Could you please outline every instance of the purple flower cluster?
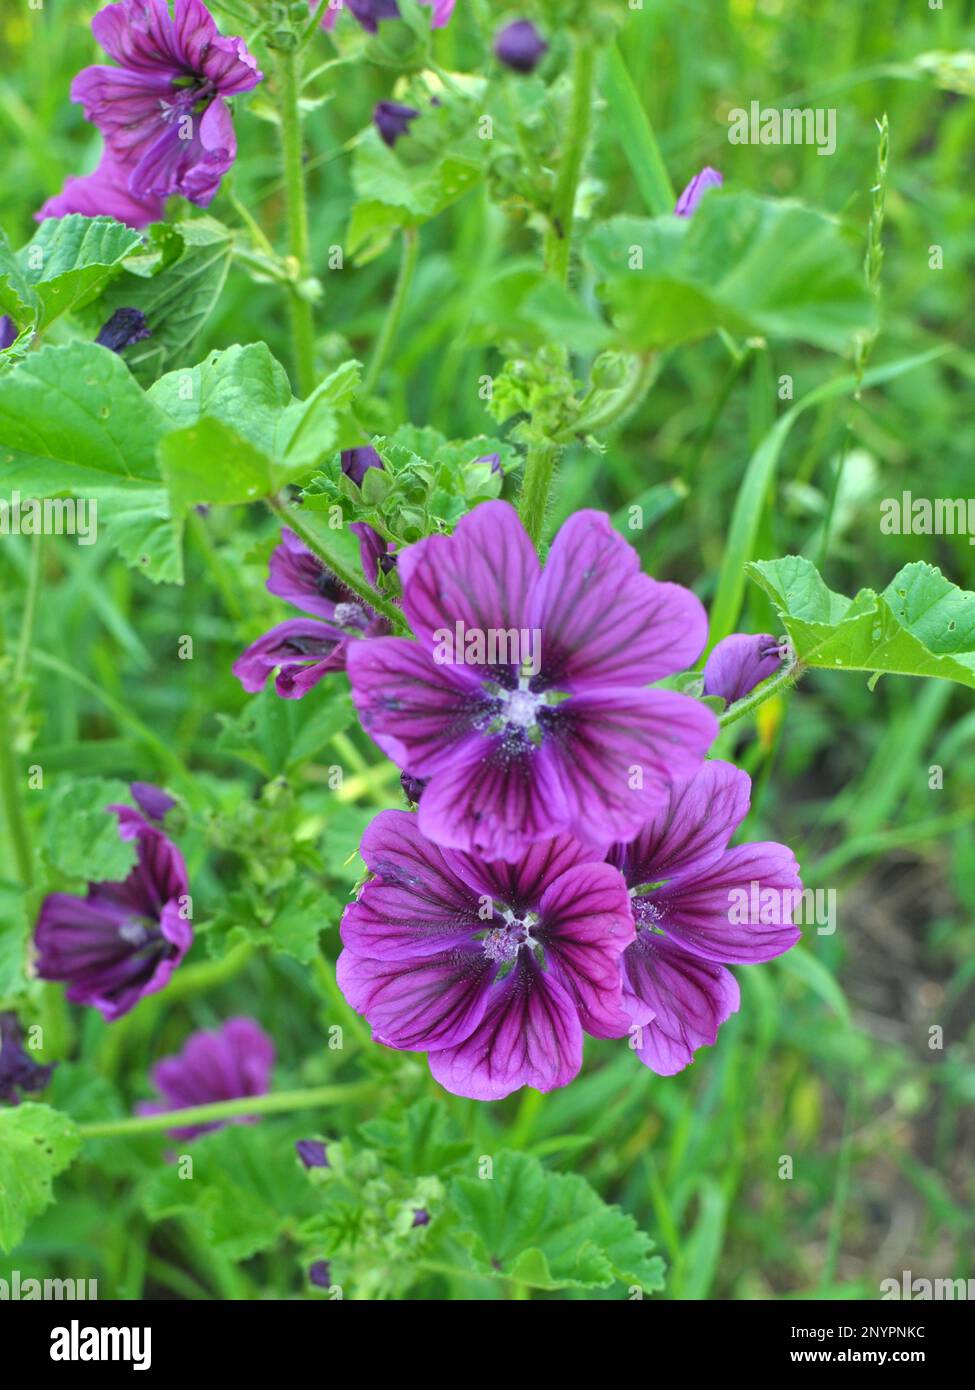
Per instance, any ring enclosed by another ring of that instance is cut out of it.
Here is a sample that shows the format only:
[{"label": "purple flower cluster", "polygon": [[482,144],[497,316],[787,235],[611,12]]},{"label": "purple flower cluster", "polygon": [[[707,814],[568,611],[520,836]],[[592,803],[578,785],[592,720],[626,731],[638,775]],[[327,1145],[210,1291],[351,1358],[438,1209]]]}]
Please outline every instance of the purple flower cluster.
[{"label": "purple flower cluster", "polygon": [[109,215],[138,228],[161,217],[166,197],[178,193],[199,206],[208,206],[236,156],[236,138],[227,98],[248,91],[263,79],[257,64],[241,39],[221,35],[203,0],[175,0],[172,15],[167,0],[121,0],[100,10],[92,20],[93,35],[118,66],[96,65],[85,69],[73,80],[71,96],[101,133],[106,146],[98,168],[90,176],[68,178],[62,192],[45,203],[36,217],[60,217],[72,212]]},{"label": "purple flower cluster", "polygon": [[[727,848],[749,805],[749,778],[728,764],[704,761],[718,728],[710,709],[690,697],[651,686],[693,665],[706,642],[707,618],[693,593],[642,574],[636,553],[598,512],[578,512],[559,530],[542,567],[513,507],[492,501],[464,516],[451,536],[432,536],[397,553],[403,611],[417,640],[386,636],[349,644],[345,661],[363,726],[401,769],[404,790],[417,812],[382,812],[367,830],[360,850],[371,875],[343,916],[338,979],[345,996],[387,1047],[428,1052],[432,1075],[450,1092],[479,1099],[498,1099],[527,1084],[543,1091],[565,1084],[580,1070],[583,1036],[628,1037],[642,1062],[662,1075],[679,1071],[738,1006],[737,984],[726,966],[769,960],[799,939],[791,917],[801,884],[792,852],[774,842]],[[772,638],[736,636],[714,649],[705,674],[712,691],[734,701],[775,668],[781,655]]]}]

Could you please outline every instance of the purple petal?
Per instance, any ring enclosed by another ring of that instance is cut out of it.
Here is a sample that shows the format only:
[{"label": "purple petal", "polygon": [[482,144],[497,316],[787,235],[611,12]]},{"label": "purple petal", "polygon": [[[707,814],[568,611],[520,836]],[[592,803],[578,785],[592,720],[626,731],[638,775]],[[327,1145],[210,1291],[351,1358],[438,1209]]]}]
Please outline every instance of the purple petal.
[{"label": "purple petal", "polygon": [[543,974],[533,957],[522,951],[513,970],[489,989],[487,1008],[481,1021],[470,1036],[456,1047],[432,1052],[428,1058],[432,1075],[450,1093],[481,1100],[497,1100],[526,1085],[545,1092],[570,1082],[580,1070],[582,1058],[582,1031],[572,998],[551,974]]},{"label": "purple petal", "polygon": [[269,575],[266,585],[268,592],[287,601],[297,608],[325,620],[333,620],[336,605],[356,598],[322,564],[290,528],[282,528],[281,542],[271,554],[269,562]]},{"label": "purple petal", "polygon": [[287,698],[299,698],[328,672],[343,669],[349,641],[347,634],[337,627],[315,619],[293,619],[278,625],[251,644],[233,664],[232,670],[247,692],[255,693],[264,687],[269,673],[280,668],[277,685],[278,693]]},{"label": "purple petal", "polygon": [[[219,1030],[197,1032],[189,1038],[180,1053],[160,1060],[151,1071],[153,1083],[163,1098],[163,1103],[151,1102],[140,1107],[142,1113],[165,1113],[194,1106],[268,1093],[275,1056],[274,1044],[255,1020],[247,1017],[236,1017],[226,1021]],[[226,1120],[206,1124],[176,1128],[168,1131],[172,1138],[187,1139],[222,1126]],[[255,1117],[240,1116],[232,1118],[231,1123],[253,1123]]]},{"label": "purple petal", "polygon": [[739,1008],[740,994],[736,979],[723,966],[695,957],[658,934],[642,931],[624,956],[624,1000],[633,1022],[640,1030],[635,1050],[644,1064],[659,1075],[673,1075],[687,1066],[698,1047],[714,1044],[720,1024]]},{"label": "purple petal", "polygon": [[694,176],[682,192],[674,209],[676,216],[688,217],[693,214],[700,202],[703,195],[709,188],[718,187],[723,184],[723,175],[709,166],[706,166]]},{"label": "purple petal", "polygon": [[496,968],[478,943],[472,941],[441,955],[411,960],[380,960],[359,956],[348,950],[341,952],[336,969],[336,979],[348,1003],[370,1022],[377,1040],[392,1048],[414,1050],[452,1047],[464,1041],[480,1023],[486,1007],[490,979]]},{"label": "purple petal", "polygon": [[644,685],[692,666],[706,642],[707,620],[702,604],[690,591],[676,584],[659,583],[641,572],[637,553],[612,527],[606,514],[588,510],[575,513],[561,528],[553,542],[542,577],[534,592],[527,625],[542,629],[542,673],[548,684],[572,691],[590,685]]},{"label": "purple petal", "polygon": [[360,561],[363,572],[369,583],[375,586],[378,582],[379,572],[388,573],[396,567],[397,557],[395,553],[395,546],[391,546],[373,527],[366,523],[351,523],[349,529],[360,538]]},{"label": "purple petal", "polygon": [[706,696],[720,696],[729,704],[741,699],[760,683],[775,673],[781,664],[782,651],[776,638],[768,634],[749,635],[740,633],[731,635],[716,644],[708,657],[703,670],[704,683],[703,692]]},{"label": "purple petal", "polygon": [[626,886],[619,872],[607,864],[589,864],[572,867],[547,888],[541,902],[539,922],[532,935],[543,945],[552,974],[564,986],[576,1004],[583,1029],[596,1037],[617,1037],[625,1033],[630,1020],[622,1005],[620,957],[634,939],[634,926]]},{"label": "purple petal", "polygon": [[592,849],[567,836],[560,836],[534,843],[516,861],[490,860],[452,850],[444,850],[444,862],[479,895],[486,895],[507,906],[519,914],[525,911],[537,911],[546,889],[570,869],[582,864],[591,864],[594,858]]},{"label": "purple petal", "polygon": [[153,197],[137,198],[128,189],[128,170],[122,166],[107,147],[97,169],[90,174],[78,177],[70,176],[66,179],[62,191],[48,199],[35,215],[35,220],[42,221],[49,217],[58,218],[74,213],[90,216],[106,215],[138,229],[163,218],[165,199]]}]

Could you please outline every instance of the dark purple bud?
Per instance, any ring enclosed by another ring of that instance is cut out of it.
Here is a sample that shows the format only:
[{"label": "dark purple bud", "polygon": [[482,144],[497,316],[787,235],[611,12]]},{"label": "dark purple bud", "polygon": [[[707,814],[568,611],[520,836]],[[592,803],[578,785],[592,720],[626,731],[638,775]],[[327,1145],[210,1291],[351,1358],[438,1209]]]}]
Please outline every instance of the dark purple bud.
[{"label": "dark purple bud", "polygon": [[177,805],[176,800],[154,784],[143,782],[133,782],[130,786],[130,791],[134,800],[147,819],[158,824],[163,822],[168,811]]},{"label": "dark purple bud", "polygon": [[429,780],[414,777],[403,771],[400,777],[401,786],[408,802],[412,805],[418,804],[423,790]]},{"label": "dark purple bud", "polygon": [[494,52],[499,61],[516,72],[527,74],[532,73],[548,49],[548,44],[541,36],[531,21],[519,20],[508,25],[499,31],[494,40]]},{"label": "dark purple bud", "polygon": [[674,210],[677,216],[688,217],[694,213],[705,191],[714,187],[720,187],[723,183],[723,175],[709,166],[705,166],[687,185],[680,196]]},{"label": "dark purple bud", "polygon": [[324,1260],[317,1260],[309,1267],[308,1276],[311,1283],[317,1287],[328,1290],[331,1286],[330,1269],[329,1262]]},{"label": "dark purple bud", "polygon": [[704,666],[703,694],[723,697],[729,705],[745,697],[751,690],[778,670],[786,650],[769,634],[752,635],[739,633],[730,635],[715,645]]},{"label": "dark purple bud", "polygon": [[314,1140],[300,1140],[295,1143],[296,1152],[307,1169],[329,1167],[326,1146],[323,1142]]},{"label": "dark purple bud", "polygon": [[410,123],[421,114],[417,109],[391,101],[380,101],[374,108],[373,118],[382,140],[391,148],[400,137],[408,133]]},{"label": "dark purple bud", "polygon": [[391,551],[388,542],[367,523],[350,523],[350,530],[359,537],[361,566],[368,582],[376,586],[379,571],[388,574],[396,567],[396,554]]},{"label": "dark purple bud", "polygon": [[501,473],[502,471],[499,453],[496,452],[488,455],[481,456],[474,461],[476,463],[491,463],[491,473]]},{"label": "dark purple bud", "polygon": [[17,336],[17,329],[12,319],[7,314],[0,317],[0,350],[4,350],[13,344]]},{"label": "dark purple bud", "polygon": [[376,468],[383,469],[384,465],[380,456],[376,450],[370,446],[365,446],[343,451],[340,456],[342,472],[354,482],[360,488],[368,468]]},{"label": "dark purple bud", "polygon": [[381,20],[399,18],[400,14],[398,7],[397,0],[345,0],[345,4],[362,27],[370,33],[376,33]]},{"label": "dark purple bud", "polygon": [[54,1065],[43,1065],[34,1061],[22,1047],[22,1030],[16,1013],[3,1011],[0,1015],[0,1099],[16,1106],[22,1097],[17,1092],[24,1094],[40,1091],[48,1084]]},{"label": "dark purple bud", "polygon": [[145,316],[138,308],[122,307],[115,311],[102,327],[95,340],[99,344],[119,354],[127,347],[150,337],[151,333],[147,325]]},{"label": "dark purple bud", "polygon": [[430,1216],[428,1211],[424,1209],[419,1209],[414,1212],[413,1227],[420,1227],[428,1225],[430,1221]]}]

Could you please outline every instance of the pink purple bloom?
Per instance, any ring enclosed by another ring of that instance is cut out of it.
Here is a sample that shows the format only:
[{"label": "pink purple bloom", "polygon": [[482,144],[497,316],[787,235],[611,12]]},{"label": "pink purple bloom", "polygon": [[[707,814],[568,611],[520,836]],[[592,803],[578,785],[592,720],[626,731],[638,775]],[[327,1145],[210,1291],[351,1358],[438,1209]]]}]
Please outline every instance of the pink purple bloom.
[{"label": "pink purple bloom", "polygon": [[729,704],[741,699],[760,683],[775,673],[780,667],[784,651],[778,640],[769,634],[756,635],[737,633],[726,637],[716,644],[706,661],[703,673],[704,681],[703,694],[722,697]]},{"label": "pink purple bloom", "polygon": [[723,184],[723,174],[709,166],[706,166],[694,176],[682,192],[674,209],[676,215],[686,217],[691,216],[697,208],[704,193],[710,188],[719,187]]},{"label": "pink purple bloom", "polygon": [[[275,626],[247,648],[231,668],[250,694],[262,689],[271,671],[278,670],[275,687],[282,698],[300,699],[328,673],[344,669],[350,644],[360,637],[370,637],[386,633],[389,627],[359,596],[341,584],[291,530],[284,527],[281,543],[270,556],[268,591],[316,617],[289,620]],[[373,547],[360,536],[364,567]]]},{"label": "pink purple bloom", "polygon": [[371,822],[360,851],[373,876],[345,911],[341,928],[344,947],[336,976],[348,1002],[370,1022],[376,1039],[391,1048],[428,1052],[432,1076],[451,1093],[484,1100],[500,1099],[526,1084],[544,1092],[568,1083],[581,1067],[583,1030],[597,1037],[621,1037],[629,1023],[621,1001],[620,955],[635,937],[626,888],[620,872],[566,835],[533,845],[517,862],[488,861],[439,847],[422,834],[418,816],[402,811],[383,811]]},{"label": "pink purple bloom", "polygon": [[72,99],[82,104],[86,117],[100,129],[110,153],[128,171],[127,190],[135,199],[162,198],[178,193],[201,206],[208,206],[236,155],[236,138],[227,98],[251,90],[263,77],[242,39],[222,36],[202,0],[175,0],[172,16],[167,0],[121,0],[100,10],[92,21],[93,35],[119,66],[94,65],[80,72],[72,85]]},{"label": "pink purple bloom", "polygon": [[525,74],[532,73],[548,49],[548,44],[541,36],[533,23],[527,20],[520,20],[511,23],[502,28],[495,37],[494,52],[499,61],[514,71]]},{"label": "pink purple bloom", "polygon": [[637,938],[623,956],[623,998],[638,1044],[635,1050],[645,1065],[661,1075],[672,1075],[687,1066],[698,1047],[714,1044],[719,1026],[739,1007],[739,987],[726,965],[765,962],[791,948],[801,936],[791,917],[802,886],[795,857],[787,847],[774,842],[751,843],[728,849],[728,841],[749,811],[750,781],[747,774],[722,761],[707,762],[694,777],[673,786],[667,800],[631,843],[613,846],[608,860],[622,871],[629,888]]},{"label": "pink purple bloom", "polygon": [[37,1063],[24,1049],[22,1030],[16,1014],[11,1011],[0,1012],[0,1099],[12,1105],[18,1105],[23,1095],[43,1090],[49,1082],[54,1066]]},{"label": "pink purple bloom", "polygon": [[109,1022],[127,1013],[142,997],[163,989],[193,942],[192,926],[185,914],[189,891],[185,865],[179,850],[162,832],[131,807],[118,805],[105,808],[118,816],[120,838],[136,842],[137,862],[124,882],[91,882],[85,897],[62,893],[49,894],[42,904],[35,931],[38,975],[43,979],[66,982],[68,1001],[95,1006]]},{"label": "pink purple bloom", "polygon": [[[330,0],[322,22],[324,28],[333,29],[341,9],[348,9],[361,26],[369,33],[376,33],[381,20],[400,18],[400,11],[396,0]],[[433,10],[431,28],[446,27],[455,7],[456,0],[423,0],[423,3],[430,4]],[[317,9],[318,0],[309,0],[310,8]]]},{"label": "pink purple bloom", "polygon": [[[195,1032],[187,1041],[180,1053],[160,1060],[152,1067],[151,1080],[163,1099],[157,1102],[141,1102],[136,1109],[142,1115],[161,1114],[211,1103],[267,1094],[275,1055],[274,1044],[254,1019],[242,1016],[229,1019],[217,1030]],[[230,1119],[170,1129],[167,1134],[173,1139],[188,1140],[231,1123],[256,1123],[256,1116],[235,1116]]]},{"label": "pink purple bloom", "polygon": [[90,216],[107,215],[138,230],[163,218],[166,197],[152,195],[136,196],[129,188],[130,169],[106,148],[98,166],[91,174],[80,176],[68,176],[60,193],[49,198],[35,214],[35,220],[42,221],[48,218],[59,218],[75,213]]},{"label": "pink purple bloom", "polygon": [[695,772],[718,729],[713,713],[693,698],[646,686],[692,665],[704,644],[707,625],[702,605],[689,590],[642,575],[637,555],[600,512],[581,511],[564,524],[552,544],[544,570],[514,509],[503,501],[484,503],[462,518],[453,535],[428,537],[398,553],[403,609],[418,642],[392,636],[348,646],[347,666],[362,724],[387,755],[411,777],[427,780],[418,812],[423,834],[442,845],[498,858],[518,858],[531,843],[566,832],[585,842],[632,837],[665,796],[669,781]]}]

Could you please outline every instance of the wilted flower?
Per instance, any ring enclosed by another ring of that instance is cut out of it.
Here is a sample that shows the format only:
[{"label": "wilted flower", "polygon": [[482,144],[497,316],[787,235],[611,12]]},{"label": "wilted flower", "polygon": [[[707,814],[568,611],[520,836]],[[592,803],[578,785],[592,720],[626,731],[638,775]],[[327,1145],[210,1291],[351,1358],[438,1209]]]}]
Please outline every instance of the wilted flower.
[{"label": "wilted flower", "polygon": [[[330,0],[322,22],[324,28],[330,29],[334,26],[341,10],[348,9],[362,27],[370,33],[376,33],[380,21],[400,18],[400,11],[396,0]],[[420,0],[424,3],[432,5],[433,13],[431,23],[432,28],[446,27],[453,12],[457,0]],[[317,9],[318,0],[309,0],[310,8]]]},{"label": "wilted flower", "polygon": [[122,163],[106,147],[97,168],[88,175],[67,177],[61,192],[49,198],[35,214],[35,220],[42,221],[48,218],[59,218],[75,213],[87,216],[107,215],[138,230],[163,218],[166,198],[152,195],[136,196],[129,189],[130,167]]},{"label": "wilted flower", "polygon": [[729,704],[741,699],[759,684],[777,671],[783,658],[784,650],[776,638],[768,634],[751,635],[738,633],[730,635],[717,643],[708,657],[703,670],[703,695],[720,696]]},{"label": "wilted flower", "polygon": [[494,40],[494,53],[500,62],[517,72],[527,74],[534,70],[548,49],[548,45],[531,21],[519,20],[509,24],[499,31]]},{"label": "wilted flower", "polygon": [[22,1030],[16,1014],[12,1011],[0,1012],[0,1100],[17,1106],[23,1094],[33,1093],[43,1090],[49,1082],[54,1066],[37,1063],[24,1049],[22,1043]]},{"label": "wilted flower", "polygon": [[98,344],[120,354],[126,347],[150,337],[151,333],[147,325],[145,316],[138,308],[122,307],[115,311],[102,327],[95,340]]},{"label": "wilted flower", "polygon": [[392,147],[400,137],[408,133],[410,123],[421,115],[418,109],[390,101],[380,101],[375,106],[373,116],[374,122],[381,137],[388,146]]},{"label": "wilted flower", "polygon": [[99,11],[92,20],[93,35],[119,66],[96,65],[82,70],[72,84],[72,99],[83,105],[86,118],[98,126],[110,151],[129,173],[127,190],[138,199],[180,194],[202,207],[209,204],[236,156],[236,140],[227,97],[246,92],[263,79],[255,60],[240,38],[222,36],[202,0],[175,0],[172,17],[166,0],[122,0]]},{"label": "wilted flower", "polygon": [[569,1082],[581,1067],[583,1030],[600,1037],[622,1036],[629,1021],[621,1006],[620,954],[635,937],[627,893],[621,874],[566,835],[533,846],[515,863],[485,860],[440,848],[423,836],[416,814],[385,810],[374,819],[365,832],[360,851],[373,876],[345,911],[341,928],[344,949],[338,961],[337,978],[347,1001],[370,1022],[377,1040],[392,1048],[428,1052],[432,1076],[451,1093],[484,1100],[499,1099],[526,1084],[544,1092]]},{"label": "wilted flower", "polygon": [[674,209],[676,215],[688,217],[694,213],[703,195],[709,188],[718,187],[723,184],[723,175],[709,166],[705,166],[699,173],[695,175],[682,192]]},{"label": "wilted flower", "polygon": [[330,1166],[327,1156],[326,1146],[322,1141],[312,1140],[300,1140],[295,1142],[295,1148],[299,1158],[307,1169]]},{"label": "wilted flower", "polygon": [[788,848],[775,842],[751,843],[728,849],[728,841],[749,810],[750,780],[745,773],[722,761],[709,761],[692,779],[673,785],[667,801],[631,843],[613,846],[608,859],[621,870],[629,887],[637,937],[623,957],[623,1002],[630,1016],[638,1057],[657,1074],[671,1075],[686,1067],[698,1047],[715,1043],[718,1028],[739,1006],[739,985],[725,965],[764,962],[791,948],[801,935],[792,922],[793,897],[802,891],[796,859]]},{"label": "wilted flower", "polygon": [[231,668],[245,689],[252,694],[262,689],[271,671],[278,669],[275,688],[282,698],[300,699],[328,673],[344,669],[349,645],[359,637],[386,634],[389,626],[359,596],[341,584],[289,528],[282,529],[282,543],[271,554],[267,590],[317,617],[288,620],[272,628],[244,651]]},{"label": "wilted flower", "polygon": [[138,861],[124,882],[91,882],[85,898],[65,893],[49,893],[42,904],[35,931],[38,976],[68,984],[67,1000],[95,1006],[109,1022],[128,1012],[142,997],[163,989],[193,941],[192,927],[186,912],[189,891],[184,861],[178,849],[162,832],[131,807],[118,805],[105,808],[118,815],[120,838],[135,841]]},{"label": "wilted flower", "polygon": [[409,776],[428,780],[418,811],[423,833],[438,843],[495,858],[518,858],[531,843],[565,832],[587,842],[632,836],[665,795],[670,780],[696,771],[718,729],[713,712],[688,696],[645,687],[692,664],[704,644],[707,624],[702,605],[689,590],[642,575],[637,555],[600,512],[581,511],[564,524],[552,544],[544,570],[513,507],[492,500],[463,517],[452,536],[432,536],[404,549],[398,557],[404,612],[419,642],[393,637],[349,645],[347,665],[362,724],[388,756]]},{"label": "wilted flower", "polygon": [[[141,1102],[137,1107],[138,1114],[153,1115],[222,1101],[267,1094],[275,1055],[274,1044],[254,1019],[236,1016],[228,1020],[217,1030],[195,1032],[187,1041],[179,1054],[161,1059],[152,1067],[151,1080],[163,1099],[159,1102]],[[171,1129],[167,1132],[172,1139],[188,1140],[231,1123],[255,1123],[258,1117],[239,1115],[229,1119]]]}]

